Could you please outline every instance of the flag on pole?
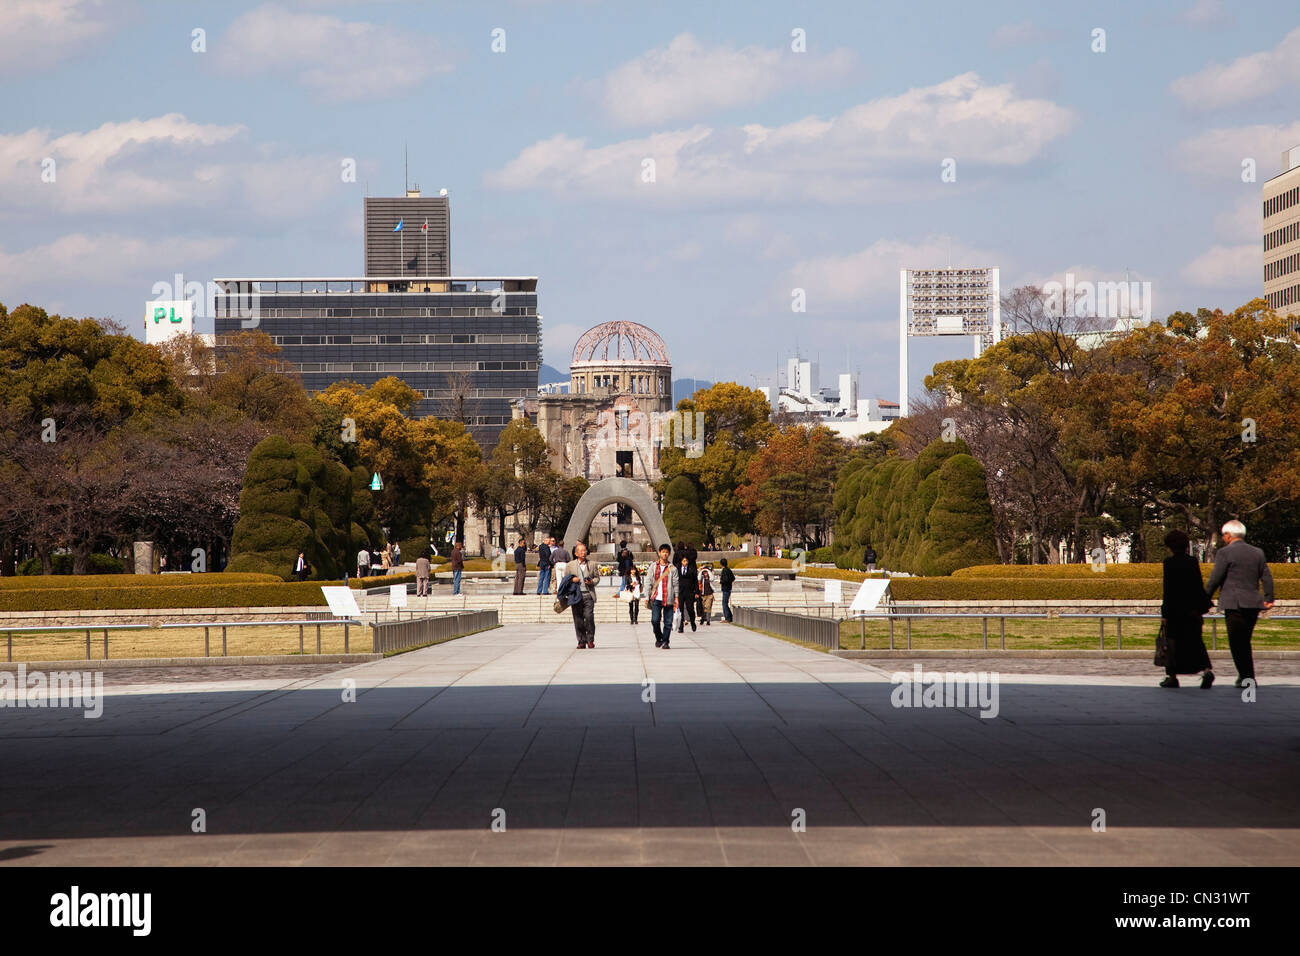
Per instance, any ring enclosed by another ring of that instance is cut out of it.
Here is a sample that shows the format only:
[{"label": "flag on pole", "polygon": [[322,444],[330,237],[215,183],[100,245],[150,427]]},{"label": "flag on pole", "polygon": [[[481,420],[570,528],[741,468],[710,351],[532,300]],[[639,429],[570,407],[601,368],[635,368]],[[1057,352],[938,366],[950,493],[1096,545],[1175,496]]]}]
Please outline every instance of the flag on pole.
[{"label": "flag on pole", "polygon": [[421,228],[422,233],[427,233],[428,229],[428,222],[427,218],[426,218]]},{"label": "flag on pole", "polygon": [[399,218],[399,221],[393,231],[398,232],[402,231],[403,227],[403,220]]}]

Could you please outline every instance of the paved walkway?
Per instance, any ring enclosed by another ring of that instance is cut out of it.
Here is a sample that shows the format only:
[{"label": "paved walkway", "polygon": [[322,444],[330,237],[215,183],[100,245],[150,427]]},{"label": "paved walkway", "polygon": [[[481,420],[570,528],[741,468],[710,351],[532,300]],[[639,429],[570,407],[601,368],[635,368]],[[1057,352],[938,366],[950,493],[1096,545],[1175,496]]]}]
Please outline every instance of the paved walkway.
[{"label": "paved walkway", "polygon": [[[508,627],[377,662],[301,678],[282,669],[256,679],[125,683],[111,678],[102,718],[88,721],[75,709],[0,709],[0,864],[818,864],[1295,864],[1300,862],[1300,681],[1262,671],[1257,703],[1244,703],[1229,679],[1210,691],[1156,689],[1151,668],[1137,676],[1025,674],[1001,679],[996,719],[984,719],[975,708],[896,708],[890,666],[843,660],[722,624],[675,636],[671,651],[655,650],[649,625],[602,625],[596,650],[576,651],[568,617],[549,624]],[[205,811],[207,833],[191,833],[194,808]],[[1092,829],[1096,807],[1106,811],[1106,832]],[[348,681],[355,681],[355,703],[342,700]]]}]

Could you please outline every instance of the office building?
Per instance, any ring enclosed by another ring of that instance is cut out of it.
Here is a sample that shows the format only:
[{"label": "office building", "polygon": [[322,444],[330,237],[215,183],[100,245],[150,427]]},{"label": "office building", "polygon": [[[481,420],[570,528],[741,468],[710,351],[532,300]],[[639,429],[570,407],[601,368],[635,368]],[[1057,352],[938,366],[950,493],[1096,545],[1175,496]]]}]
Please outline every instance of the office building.
[{"label": "office building", "polygon": [[1300,145],[1283,152],[1282,173],[1263,184],[1263,248],[1264,296],[1271,308],[1285,313],[1300,312],[1300,253]]},{"label": "office building", "polygon": [[322,391],[334,382],[349,381],[368,386],[387,376],[397,376],[421,395],[413,415],[462,420],[487,455],[511,417],[511,401],[536,394],[541,356],[541,328],[535,276],[455,277],[425,270],[424,240],[419,227],[394,253],[394,215],[408,229],[413,219],[430,219],[428,261],[432,267],[449,259],[449,223],[433,228],[437,209],[447,210],[445,196],[426,204],[414,189],[406,198],[364,201],[366,275],[357,277],[285,278],[225,278],[215,280],[215,330],[219,350],[227,336],[250,330],[264,332],[279,346],[285,367],[297,370],[309,392]]}]

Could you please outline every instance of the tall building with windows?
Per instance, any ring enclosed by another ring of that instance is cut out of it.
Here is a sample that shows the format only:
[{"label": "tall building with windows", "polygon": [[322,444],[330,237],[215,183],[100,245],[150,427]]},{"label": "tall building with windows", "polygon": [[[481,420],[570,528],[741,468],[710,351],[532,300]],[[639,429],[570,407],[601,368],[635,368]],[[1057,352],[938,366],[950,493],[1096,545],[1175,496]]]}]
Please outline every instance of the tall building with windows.
[{"label": "tall building with windows", "polygon": [[[536,396],[541,355],[541,325],[535,276],[456,277],[424,270],[424,245],[418,225],[393,257],[390,238],[397,220],[410,229],[412,209],[421,226],[427,209],[408,204],[419,194],[392,201],[368,199],[364,210],[367,273],[361,277],[281,278],[225,278],[215,280],[215,331],[218,350],[233,335],[250,329],[266,333],[280,348],[285,367],[298,371],[308,392],[319,391],[340,380],[370,385],[387,376],[399,377],[421,395],[414,415],[462,420],[487,455],[511,417],[514,399]],[[444,223],[443,234],[430,239],[429,267],[449,258],[449,226]],[[386,273],[394,265],[407,267]]]},{"label": "tall building with windows", "polygon": [[974,338],[974,354],[977,358],[984,349],[1002,340],[1002,326],[1000,312],[1000,274],[998,268],[937,268],[939,269],[900,270],[900,415],[908,415],[908,338],[914,336],[970,336]]},{"label": "tall building with windows", "polygon": [[1288,312],[1299,311],[1300,301],[1300,145],[1283,152],[1282,173],[1266,182],[1263,187],[1263,247],[1264,295],[1271,308]]}]

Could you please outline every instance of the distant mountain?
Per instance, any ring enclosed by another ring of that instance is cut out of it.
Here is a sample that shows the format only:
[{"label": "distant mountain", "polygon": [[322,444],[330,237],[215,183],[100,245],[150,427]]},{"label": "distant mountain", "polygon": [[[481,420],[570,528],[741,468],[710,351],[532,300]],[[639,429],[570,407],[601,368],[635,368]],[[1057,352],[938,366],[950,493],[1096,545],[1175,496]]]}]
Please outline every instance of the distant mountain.
[{"label": "distant mountain", "polygon": [[546,364],[542,364],[539,370],[538,384],[543,385],[555,383],[566,383],[570,381],[570,375]]},{"label": "distant mountain", "polygon": [[689,398],[698,390],[710,388],[714,383],[708,380],[699,379],[681,378],[673,381],[673,403],[674,409],[678,402],[684,399]]}]

